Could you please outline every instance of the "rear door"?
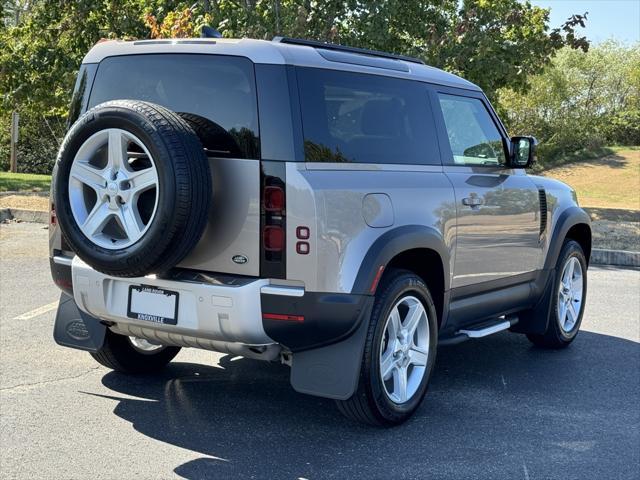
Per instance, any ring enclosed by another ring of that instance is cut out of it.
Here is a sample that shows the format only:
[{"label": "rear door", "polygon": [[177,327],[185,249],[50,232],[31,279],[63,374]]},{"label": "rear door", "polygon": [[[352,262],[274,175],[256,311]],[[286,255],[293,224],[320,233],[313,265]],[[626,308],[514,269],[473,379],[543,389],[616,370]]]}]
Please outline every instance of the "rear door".
[{"label": "rear door", "polygon": [[456,205],[456,250],[452,288],[499,281],[506,278],[539,270],[542,257],[539,240],[540,226],[539,198],[537,188],[522,169],[512,169],[507,166],[507,135],[482,94],[446,88],[434,90],[432,94],[436,110],[444,169],[454,188]]},{"label": "rear door", "polygon": [[245,57],[214,55],[161,53],[163,54],[118,56],[105,58],[99,65],[87,108],[109,100],[120,99],[142,100],[162,105],[175,112],[191,114],[200,127],[199,132],[209,158],[213,180],[212,206],[208,224],[199,243],[178,267],[200,270],[255,276],[260,274],[260,135],[258,125],[258,108],[254,64]]}]

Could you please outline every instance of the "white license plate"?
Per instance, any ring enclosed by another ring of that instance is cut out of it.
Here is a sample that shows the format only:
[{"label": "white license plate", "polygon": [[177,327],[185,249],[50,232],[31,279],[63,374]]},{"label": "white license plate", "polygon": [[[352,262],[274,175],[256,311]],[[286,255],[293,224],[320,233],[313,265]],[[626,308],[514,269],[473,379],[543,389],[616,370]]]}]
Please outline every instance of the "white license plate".
[{"label": "white license plate", "polygon": [[141,285],[139,286],[129,286],[129,293],[127,315],[130,318],[163,324],[177,325],[178,305],[179,296],[177,292],[167,290],[147,285]]}]

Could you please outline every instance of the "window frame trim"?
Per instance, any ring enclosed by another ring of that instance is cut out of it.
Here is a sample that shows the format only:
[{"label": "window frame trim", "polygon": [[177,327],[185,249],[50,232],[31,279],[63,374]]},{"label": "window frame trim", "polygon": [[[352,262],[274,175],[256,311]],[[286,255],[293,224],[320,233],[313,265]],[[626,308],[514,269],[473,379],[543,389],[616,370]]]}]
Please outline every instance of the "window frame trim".
[{"label": "window frame trim", "polygon": [[[432,84],[430,90],[431,103],[433,104],[432,109],[435,120],[442,165],[447,167],[470,168],[496,171],[499,170],[510,170],[509,159],[511,153],[509,146],[509,137],[505,127],[499,118],[485,94],[481,91],[472,91],[445,86]],[[476,164],[472,165],[455,163],[449,140],[443,113],[440,104],[439,94],[475,99],[480,101],[489,115],[501,138],[505,157],[505,163],[501,165],[488,165]]]}]

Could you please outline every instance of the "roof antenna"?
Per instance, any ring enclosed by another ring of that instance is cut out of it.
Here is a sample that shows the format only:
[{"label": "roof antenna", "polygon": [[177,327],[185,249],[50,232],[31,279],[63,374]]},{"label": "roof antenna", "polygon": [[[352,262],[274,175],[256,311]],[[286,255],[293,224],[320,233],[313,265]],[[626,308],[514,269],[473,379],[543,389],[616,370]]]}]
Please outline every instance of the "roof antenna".
[{"label": "roof antenna", "polygon": [[201,29],[200,37],[203,38],[222,38],[222,34],[217,30],[207,25],[203,25]]}]

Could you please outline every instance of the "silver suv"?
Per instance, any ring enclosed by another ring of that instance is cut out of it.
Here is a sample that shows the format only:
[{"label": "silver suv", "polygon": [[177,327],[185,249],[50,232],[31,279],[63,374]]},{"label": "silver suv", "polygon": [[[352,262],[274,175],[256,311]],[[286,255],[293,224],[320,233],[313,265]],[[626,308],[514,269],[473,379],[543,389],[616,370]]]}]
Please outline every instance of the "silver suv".
[{"label": "silver suv", "polygon": [[409,418],[425,395],[438,347],[507,330],[526,334],[536,346],[565,348],[577,335],[584,309],[591,242],[590,218],[577,204],[575,192],[562,183],[524,173],[536,158],[534,137],[510,137],[484,94],[476,85],[408,57],[296,39],[277,38],[272,41],[205,39],[102,42],[89,51],[80,69],[71,106],[71,126],[57,157],[52,190],[50,246],[52,276],[62,293],[53,336],[59,344],[88,351],[100,364],[125,373],[154,372],[169,363],[183,346],[289,364],[291,384],[298,392],[335,399],[340,410],[350,418],[377,425],[395,425]]}]

